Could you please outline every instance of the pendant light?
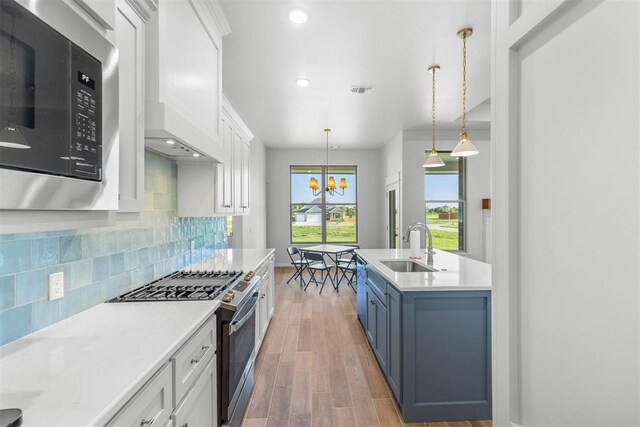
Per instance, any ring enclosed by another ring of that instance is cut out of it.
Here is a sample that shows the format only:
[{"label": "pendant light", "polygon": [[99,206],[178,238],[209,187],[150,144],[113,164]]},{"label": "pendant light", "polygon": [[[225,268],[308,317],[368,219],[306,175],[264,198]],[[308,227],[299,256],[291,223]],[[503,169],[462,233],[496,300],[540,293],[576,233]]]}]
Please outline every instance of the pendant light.
[{"label": "pendant light", "polygon": [[456,157],[466,157],[475,155],[479,153],[478,149],[470,142],[466,126],[466,94],[467,90],[466,81],[466,41],[473,33],[473,28],[464,28],[458,31],[457,35],[463,39],[463,74],[462,97],[462,124],[459,143],[455,147],[451,153],[451,156]]},{"label": "pendant light", "polygon": [[16,149],[30,149],[31,147],[22,134],[16,124],[16,112],[14,102],[15,89],[17,84],[15,80],[16,72],[15,66],[16,62],[15,53],[15,47],[16,43],[15,34],[15,19],[18,12],[9,7],[5,10],[11,15],[11,28],[10,51],[10,80],[9,84],[10,104],[10,114],[13,118],[13,121],[7,119],[0,133],[0,147]]},{"label": "pendant light", "polygon": [[438,155],[435,145],[435,128],[436,124],[435,113],[435,74],[439,71],[440,67],[439,65],[431,65],[428,69],[432,76],[432,141],[431,152],[428,157],[423,164],[423,167],[429,168],[442,167],[446,165]]}]

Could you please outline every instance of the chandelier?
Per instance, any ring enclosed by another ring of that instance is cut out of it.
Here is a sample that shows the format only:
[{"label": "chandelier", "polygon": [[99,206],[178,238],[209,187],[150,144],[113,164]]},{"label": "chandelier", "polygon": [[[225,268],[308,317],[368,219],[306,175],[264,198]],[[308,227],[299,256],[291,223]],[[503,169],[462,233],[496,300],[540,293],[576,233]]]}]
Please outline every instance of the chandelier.
[{"label": "chandelier", "polygon": [[[337,194],[338,195],[343,196],[347,187],[347,183],[346,178],[342,177],[340,180],[339,186],[340,190],[337,189],[336,181],[334,176],[329,176],[327,185],[324,190],[329,194],[333,196]],[[319,182],[317,178],[311,176],[309,184],[309,187],[312,191],[313,195],[316,196],[320,195],[321,193]],[[323,130],[326,134],[326,160],[324,168],[324,173],[328,174],[329,160],[329,132],[332,130],[328,128]]]}]

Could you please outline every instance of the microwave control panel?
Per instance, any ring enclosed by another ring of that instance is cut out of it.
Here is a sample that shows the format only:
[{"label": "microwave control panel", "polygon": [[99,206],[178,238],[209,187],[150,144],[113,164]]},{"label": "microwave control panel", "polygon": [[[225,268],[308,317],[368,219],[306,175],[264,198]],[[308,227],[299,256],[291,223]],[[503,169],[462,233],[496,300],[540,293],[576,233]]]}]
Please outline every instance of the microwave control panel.
[{"label": "microwave control panel", "polygon": [[99,61],[77,46],[72,44],[71,67],[71,128],[70,161],[70,175],[86,179],[102,181],[102,108],[102,65]]}]

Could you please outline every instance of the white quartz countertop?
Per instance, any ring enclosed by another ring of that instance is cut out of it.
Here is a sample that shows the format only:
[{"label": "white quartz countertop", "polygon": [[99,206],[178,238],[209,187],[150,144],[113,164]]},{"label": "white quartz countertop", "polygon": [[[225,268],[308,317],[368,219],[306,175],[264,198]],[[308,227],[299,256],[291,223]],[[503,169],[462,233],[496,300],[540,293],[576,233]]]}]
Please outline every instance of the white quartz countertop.
[{"label": "white quartz countertop", "polygon": [[[104,425],[170,358],[219,306],[217,301],[103,303],[13,342],[0,347],[0,408],[20,408],[23,412],[23,426],[75,426]],[[195,269],[240,270],[253,270],[270,256],[275,250],[236,249],[219,251],[213,256],[189,267]]]},{"label": "white quartz countertop", "polygon": [[[421,273],[401,273],[393,271],[382,263],[383,260],[409,260],[410,249],[359,249],[355,252],[401,291],[457,291],[480,290],[491,290],[491,265],[482,262],[448,252],[439,250],[435,251],[433,267],[440,271]],[[414,261],[426,266],[426,257]]]},{"label": "white quartz countertop", "polygon": [[273,254],[275,250],[271,249],[235,249],[219,250],[214,255],[199,262],[194,263],[189,266],[185,267],[185,270],[242,270],[246,272],[253,270],[265,261],[269,256]]},{"label": "white quartz countertop", "polygon": [[16,407],[23,410],[23,426],[75,426],[104,425],[158,369],[168,362],[170,358],[219,306],[218,301],[187,301],[177,302],[103,303],[13,342],[0,347],[0,408]]}]

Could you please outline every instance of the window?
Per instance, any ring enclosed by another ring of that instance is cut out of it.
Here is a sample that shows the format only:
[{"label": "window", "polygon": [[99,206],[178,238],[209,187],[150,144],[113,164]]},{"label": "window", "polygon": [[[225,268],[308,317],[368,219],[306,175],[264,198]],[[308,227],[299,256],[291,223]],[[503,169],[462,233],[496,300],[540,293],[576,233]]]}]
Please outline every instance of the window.
[{"label": "window", "polygon": [[[290,229],[291,243],[357,243],[357,166],[290,166]],[[335,179],[338,192],[333,195],[323,190],[326,186],[331,176]],[[310,178],[317,178],[319,191],[315,196],[309,186]],[[342,195],[339,186],[342,178],[346,179],[347,187]]]},{"label": "window", "polygon": [[[446,165],[438,168],[425,168],[425,174],[424,178],[426,222],[431,230],[433,238],[433,244],[434,248],[445,250],[464,250],[464,224],[465,202],[464,179],[464,159],[452,157],[449,152],[439,152],[440,156]],[[424,153],[427,157],[429,152]]]}]

